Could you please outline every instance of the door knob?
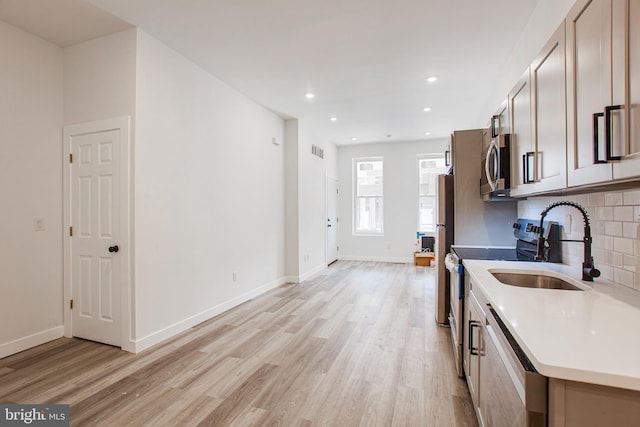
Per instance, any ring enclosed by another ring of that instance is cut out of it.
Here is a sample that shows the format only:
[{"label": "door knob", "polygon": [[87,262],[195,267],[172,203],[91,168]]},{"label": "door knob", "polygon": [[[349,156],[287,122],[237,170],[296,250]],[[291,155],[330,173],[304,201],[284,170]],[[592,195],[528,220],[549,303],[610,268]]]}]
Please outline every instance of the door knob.
[{"label": "door knob", "polygon": [[109,246],[108,251],[112,253],[117,253],[119,251],[119,247],[116,245],[110,247]]}]

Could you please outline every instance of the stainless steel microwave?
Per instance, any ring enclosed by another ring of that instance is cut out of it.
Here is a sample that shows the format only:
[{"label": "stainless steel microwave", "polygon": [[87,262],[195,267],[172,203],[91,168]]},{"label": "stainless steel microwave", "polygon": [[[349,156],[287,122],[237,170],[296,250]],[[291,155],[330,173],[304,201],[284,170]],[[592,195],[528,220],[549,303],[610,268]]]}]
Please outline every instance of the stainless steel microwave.
[{"label": "stainless steel microwave", "polygon": [[490,143],[483,149],[480,167],[481,171],[480,191],[486,200],[492,200],[509,199],[510,193],[510,134],[500,134],[496,135],[492,133],[492,138]]}]

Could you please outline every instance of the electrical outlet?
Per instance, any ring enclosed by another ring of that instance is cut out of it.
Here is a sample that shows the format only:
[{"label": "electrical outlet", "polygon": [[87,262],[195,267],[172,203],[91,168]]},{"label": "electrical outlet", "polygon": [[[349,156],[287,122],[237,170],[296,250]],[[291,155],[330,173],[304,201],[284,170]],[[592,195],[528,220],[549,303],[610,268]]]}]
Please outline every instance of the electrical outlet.
[{"label": "electrical outlet", "polygon": [[232,274],[233,282],[237,282],[238,278],[238,276],[237,272],[234,271]]}]

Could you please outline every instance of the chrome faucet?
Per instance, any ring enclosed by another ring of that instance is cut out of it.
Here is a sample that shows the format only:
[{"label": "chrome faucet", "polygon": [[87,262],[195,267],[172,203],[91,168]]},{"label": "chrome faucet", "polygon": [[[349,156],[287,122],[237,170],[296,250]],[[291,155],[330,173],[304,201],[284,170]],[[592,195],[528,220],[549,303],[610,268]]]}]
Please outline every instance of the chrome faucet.
[{"label": "chrome faucet", "polygon": [[551,209],[560,206],[569,206],[578,209],[582,214],[584,222],[584,236],[582,240],[561,240],[568,241],[583,242],[584,246],[584,257],[582,265],[582,281],[593,281],[593,277],[599,277],[602,272],[595,268],[594,261],[592,255],[592,239],[589,218],[585,208],[575,202],[565,201],[559,201],[551,204],[541,212],[539,231],[540,232],[537,245],[537,254],[535,259],[539,261],[546,261],[547,257],[545,251],[546,240],[544,237],[543,220]]}]

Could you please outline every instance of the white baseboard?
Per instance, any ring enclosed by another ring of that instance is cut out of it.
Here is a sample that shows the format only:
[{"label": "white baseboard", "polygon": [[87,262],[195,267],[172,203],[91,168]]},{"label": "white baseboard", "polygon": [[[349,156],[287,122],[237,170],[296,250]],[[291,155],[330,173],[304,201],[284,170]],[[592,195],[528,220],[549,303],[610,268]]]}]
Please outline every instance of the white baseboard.
[{"label": "white baseboard", "polygon": [[377,262],[400,263],[412,263],[414,262],[412,257],[378,257],[356,256],[352,256],[346,255],[348,256],[340,256],[339,260],[350,261],[364,261]]},{"label": "white baseboard", "polygon": [[323,264],[322,264],[313,268],[299,276],[299,282],[297,283],[300,283],[304,281],[309,280],[327,268],[327,266]]},{"label": "white baseboard", "polygon": [[285,283],[294,283],[298,284],[304,281],[309,280],[327,268],[327,265],[321,264],[298,276],[284,276]]},{"label": "white baseboard", "polygon": [[6,343],[0,344],[0,359],[8,356],[48,342],[59,338],[63,337],[63,326],[59,326],[11,341]]},{"label": "white baseboard", "polygon": [[249,300],[269,291],[290,282],[289,277],[282,277],[229,300],[219,304],[202,312],[182,320],[140,339],[131,341],[128,344],[126,350],[135,353],[142,351],[169,338],[218,315]]}]

